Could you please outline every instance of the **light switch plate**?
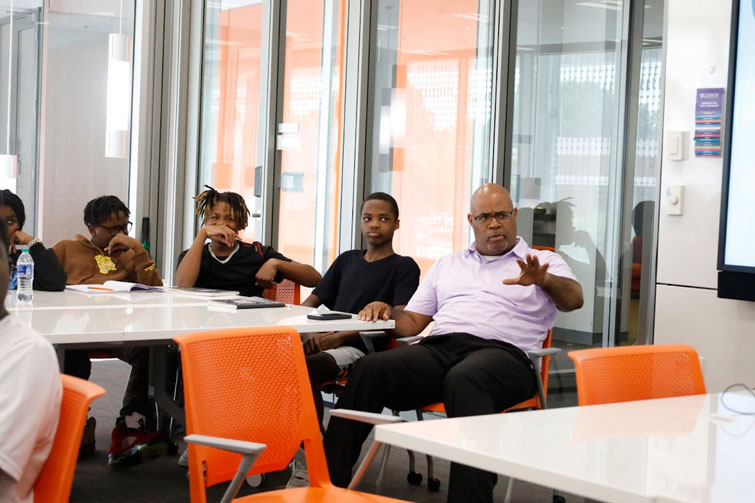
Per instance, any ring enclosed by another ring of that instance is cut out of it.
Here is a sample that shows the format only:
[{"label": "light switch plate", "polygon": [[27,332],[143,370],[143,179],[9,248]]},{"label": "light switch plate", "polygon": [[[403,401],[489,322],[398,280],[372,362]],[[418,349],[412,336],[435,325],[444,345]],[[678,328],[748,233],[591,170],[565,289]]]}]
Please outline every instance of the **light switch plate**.
[{"label": "light switch plate", "polygon": [[665,135],[663,148],[666,155],[669,160],[683,160],[687,158],[687,152],[689,148],[689,136],[687,131],[667,131]]},{"label": "light switch plate", "polygon": [[683,215],[684,185],[669,185],[664,188],[662,194],[662,204],[663,212],[668,215]]}]

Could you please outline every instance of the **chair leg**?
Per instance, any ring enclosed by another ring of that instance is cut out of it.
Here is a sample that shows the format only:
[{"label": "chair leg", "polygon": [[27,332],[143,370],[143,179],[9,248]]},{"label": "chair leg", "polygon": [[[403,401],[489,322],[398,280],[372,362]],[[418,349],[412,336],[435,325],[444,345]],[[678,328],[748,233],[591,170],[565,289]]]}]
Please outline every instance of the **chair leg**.
[{"label": "chair leg", "polygon": [[407,475],[407,481],[412,485],[420,485],[422,482],[422,474],[418,473],[416,470],[415,455],[413,451],[406,449],[409,457],[409,472]]},{"label": "chair leg", "polygon": [[[182,380],[181,363],[179,359],[177,367],[174,384],[173,397],[172,397],[174,402],[178,402],[179,392],[182,388]],[[168,432],[169,437],[172,438],[173,437],[174,417],[170,416]]]},{"label": "chair leg", "polygon": [[[437,492],[440,487],[440,480],[433,477],[433,459],[431,455],[426,455],[427,465],[427,471],[428,481],[427,479],[428,490],[432,492]],[[413,467],[410,463],[410,472],[408,478],[409,482],[416,485],[421,484],[422,480],[421,475],[415,473]],[[424,420],[422,409],[416,409],[415,411],[418,422]]]},{"label": "chair leg", "polygon": [[[409,472],[407,475],[407,480],[409,484],[414,485],[421,485],[423,480],[423,475],[416,470],[415,454],[413,451],[406,449],[409,457]],[[420,410],[416,410],[417,419],[421,421],[423,418]],[[398,411],[394,411],[394,414],[398,415]]]},{"label": "chair leg", "polygon": [[433,492],[437,492],[440,488],[440,482],[438,478],[434,478],[433,474],[434,470],[433,459],[431,455],[426,455],[428,470],[428,479],[427,486],[429,491]]}]

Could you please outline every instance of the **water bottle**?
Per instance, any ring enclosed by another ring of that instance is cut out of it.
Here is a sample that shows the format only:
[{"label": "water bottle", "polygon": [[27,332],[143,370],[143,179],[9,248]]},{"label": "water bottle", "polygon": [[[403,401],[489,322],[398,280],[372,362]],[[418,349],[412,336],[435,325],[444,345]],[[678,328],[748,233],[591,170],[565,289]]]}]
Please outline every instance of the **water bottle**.
[{"label": "water bottle", "polygon": [[34,262],[29,252],[29,248],[25,246],[21,248],[22,252],[17,261],[16,265],[17,287],[17,302],[31,302],[33,299],[33,292],[32,288],[34,275]]}]

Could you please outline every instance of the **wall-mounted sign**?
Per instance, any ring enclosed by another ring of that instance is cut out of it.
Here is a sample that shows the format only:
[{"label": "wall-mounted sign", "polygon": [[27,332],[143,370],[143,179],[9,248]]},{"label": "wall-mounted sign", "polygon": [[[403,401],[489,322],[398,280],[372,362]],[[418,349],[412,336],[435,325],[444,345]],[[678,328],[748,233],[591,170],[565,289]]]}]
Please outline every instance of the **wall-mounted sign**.
[{"label": "wall-mounted sign", "polygon": [[703,88],[697,90],[695,117],[695,133],[694,137],[695,145],[695,155],[698,157],[720,157],[722,152],[721,147],[721,138],[724,97],[724,88]]}]

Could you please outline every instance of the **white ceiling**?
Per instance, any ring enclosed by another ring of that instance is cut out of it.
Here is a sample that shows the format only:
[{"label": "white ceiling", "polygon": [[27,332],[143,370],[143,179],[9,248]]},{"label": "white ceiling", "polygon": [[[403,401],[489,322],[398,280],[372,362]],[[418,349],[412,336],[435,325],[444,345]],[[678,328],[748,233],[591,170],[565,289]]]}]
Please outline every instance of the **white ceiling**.
[{"label": "white ceiling", "polygon": [[[79,26],[85,26],[95,28],[99,24],[97,20],[99,17],[105,24],[109,25],[106,19],[116,19],[130,20],[134,19],[135,0],[49,0],[49,11],[51,15],[62,15]],[[40,9],[44,0],[13,0],[13,11],[18,12]],[[0,0],[0,19],[7,17],[12,0]],[[73,21],[80,17],[79,21]]]}]

